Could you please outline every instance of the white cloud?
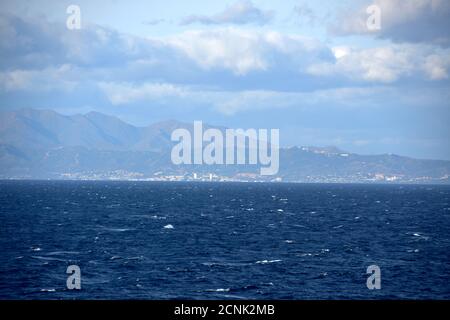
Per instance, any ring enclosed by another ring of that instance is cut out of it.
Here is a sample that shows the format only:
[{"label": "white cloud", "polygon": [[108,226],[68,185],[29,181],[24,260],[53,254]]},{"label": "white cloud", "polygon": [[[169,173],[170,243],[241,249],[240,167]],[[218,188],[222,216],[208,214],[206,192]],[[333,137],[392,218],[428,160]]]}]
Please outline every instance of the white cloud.
[{"label": "white cloud", "polygon": [[120,83],[102,82],[98,84],[100,88],[105,93],[113,105],[119,105],[131,103],[138,101],[150,101],[154,99],[159,99],[167,97],[181,97],[186,96],[187,92],[185,88],[171,84],[163,83],[146,83],[139,85],[135,85],[128,83]]},{"label": "white cloud", "polygon": [[42,91],[59,90],[68,91],[73,90],[79,81],[75,75],[77,72],[72,65],[65,64],[58,67],[50,67],[39,70],[16,69],[0,72],[0,90],[5,92],[16,91]]},{"label": "white cloud", "polygon": [[20,90],[26,88],[30,83],[33,76],[33,72],[25,70],[14,70],[0,73],[0,82],[1,86],[4,91],[9,91]]},{"label": "white cloud", "polygon": [[447,55],[430,54],[432,55],[427,56],[423,65],[423,67],[426,73],[431,80],[440,80],[448,78],[448,70],[450,67],[450,55],[446,54]]},{"label": "white cloud", "polygon": [[349,47],[345,46],[337,46],[332,48],[332,51],[336,59],[339,59],[349,54],[351,50]]},{"label": "white cloud", "polygon": [[138,102],[155,106],[167,103],[174,105],[192,105],[208,108],[229,116],[248,111],[265,110],[276,108],[282,109],[291,108],[299,108],[324,105],[336,106],[336,105],[354,108],[360,107],[361,101],[365,101],[364,106],[368,106],[373,97],[385,97],[396,93],[390,88],[380,87],[362,88],[354,87],[317,90],[306,92],[287,92],[271,90],[250,90],[240,91],[208,90],[204,88],[195,88],[165,83],[146,83],[139,85],[127,83],[101,83],[98,85],[113,105],[125,105]]},{"label": "white cloud", "polygon": [[237,74],[241,75],[253,70],[265,70],[267,67],[267,62],[264,57],[260,43],[260,39],[256,34],[248,32],[242,32],[232,29],[228,31],[192,31],[186,32],[179,36],[174,37],[169,43],[181,50],[190,58],[203,68],[208,69],[215,67],[230,69]]},{"label": "white cloud", "polygon": [[186,25],[194,23],[209,24],[244,24],[253,23],[261,25],[269,23],[272,19],[274,15],[273,11],[268,11],[262,10],[254,6],[253,2],[246,0],[241,0],[229,6],[222,12],[212,16],[196,15],[192,15],[184,18],[181,23],[182,25]]},{"label": "white cloud", "polygon": [[[319,54],[330,50],[317,41],[297,36],[293,36],[283,35],[277,32],[268,32],[246,31],[234,28],[226,28],[207,31],[189,31],[173,37],[165,42],[180,50],[204,69],[221,68],[230,70],[237,75],[244,75],[252,71],[264,71],[269,69],[282,61],[290,61],[294,63],[311,60],[317,60]],[[295,68],[300,68],[296,64]]]},{"label": "white cloud", "polygon": [[450,50],[435,50],[421,46],[409,45],[393,45],[388,47],[380,47],[365,49],[351,49],[347,47],[337,47],[333,49],[336,59],[335,63],[322,63],[311,65],[308,69],[308,73],[319,76],[340,76],[349,78],[355,80],[360,80],[372,82],[391,83],[396,81],[403,77],[410,77],[414,75],[417,77],[426,77],[432,80],[440,80],[445,79],[450,65],[449,60]]},{"label": "white cloud", "polygon": [[296,108],[302,108],[319,107],[324,108],[331,107],[360,108],[363,104],[365,108],[372,106],[376,107],[380,99],[395,96],[396,94],[394,89],[389,87],[368,87],[364,88],[358,87],[346,87],[344,88],[322,89],[304,92],[290,92],[263,90],[258,90],[237,92],[224,92],[220,96],[216,97],[216,101],[210,101],[216,110],[226,115],[232,115],[243,112],[260,110]]}]

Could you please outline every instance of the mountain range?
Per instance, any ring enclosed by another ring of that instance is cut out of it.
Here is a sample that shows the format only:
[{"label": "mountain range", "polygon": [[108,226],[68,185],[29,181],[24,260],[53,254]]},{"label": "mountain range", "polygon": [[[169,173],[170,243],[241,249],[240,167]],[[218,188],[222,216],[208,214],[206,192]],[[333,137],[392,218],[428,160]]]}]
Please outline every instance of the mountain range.
[{"label": "mountain range", "polygon": [[[423,160],[389,154],[377,155],[362,155],[346,152],[334,147],[320,147],[304,146],[285,148],[280,148],[280,170],[276,176],[259,176],[259,165],[175,165],[171,162],[170,153],[174,144],[171,140],[171,132],[178,128],[184,128],[192,132],[193,125],[173,120],[155,123],[145,127],[134,126],[115,117],[96,112],[92,112],[82,115],[62,115],[52,110],[30,109],[0,112],[0,179],[108,179],[181,180],[203,179],[214,180],[265,181],[318,182],[394,182],[417,183],[450,183],[450,161],[440,160]],[[217,128],[222,131],[226,128],[203,125],[206,127]]]}]

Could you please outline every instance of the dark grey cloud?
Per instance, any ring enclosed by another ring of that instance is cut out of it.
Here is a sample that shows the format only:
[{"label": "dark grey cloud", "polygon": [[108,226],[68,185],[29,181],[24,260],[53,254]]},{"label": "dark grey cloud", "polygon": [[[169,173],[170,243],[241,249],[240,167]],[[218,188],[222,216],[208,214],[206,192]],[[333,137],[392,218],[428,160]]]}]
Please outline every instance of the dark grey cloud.
[{"label": "dark grey cloud", "polygon": [[[382,39],[389,39],[395,42],[426,43],[448,47],[450,46],[450,1],[444,0],[426,0],[416,1],[394,0],[375,0],[372,2],[367,2],[366,6],[355,8],[348,8],[339,14],[336,22],[331,25],[329,29],[332,34],[337,35],[345,35],[364,34],[373,36]],[[381,29],[374,31],[367,28],[366,22],[369,15],[366,10],[369,5],[376,5],[380,10],[381,16]]]},{"label": "dark grey cloud", "polygon": [[159,48],[149,40],[122,34],[112,29],[94,25],[85,26],[80,30],[68,30],[64,22],[50,22],[46,20],[28,17],[24,18],[8,14],[0,14],[0,69],[37,69],[69,63],[81,67],[101,67],[122,66],[131,60],[158,54]]}]

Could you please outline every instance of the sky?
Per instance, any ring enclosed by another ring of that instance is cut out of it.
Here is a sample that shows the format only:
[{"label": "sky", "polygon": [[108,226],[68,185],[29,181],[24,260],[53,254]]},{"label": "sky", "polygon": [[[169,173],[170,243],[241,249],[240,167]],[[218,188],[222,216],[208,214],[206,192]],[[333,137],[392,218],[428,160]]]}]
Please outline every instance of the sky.
[{"label": "sky", "polygon": [[[97,111],[116,116],[127,122],[141,126],[168,119],[190,122],[196,120],[232,128],[279,129],[282,146],[302,145],[335,146],[347,151],[364,154],[392,153],[420,158],[450,159],[450,79],[450,0],[387,0],[307,1],[293,0],[273,1],[263,0],[199,1],[167,0],[163,1],[75,0],[8,1],[0,0],[0,110],[10,110],[24,107],[50,109],[65,114],[73,114]],[[71,14],[66,11],[71,4],[80,8],[80,30],[66,27]],[[369,28],[366,23],[375,17],[369,6],[377,8],[378,28]]]}]

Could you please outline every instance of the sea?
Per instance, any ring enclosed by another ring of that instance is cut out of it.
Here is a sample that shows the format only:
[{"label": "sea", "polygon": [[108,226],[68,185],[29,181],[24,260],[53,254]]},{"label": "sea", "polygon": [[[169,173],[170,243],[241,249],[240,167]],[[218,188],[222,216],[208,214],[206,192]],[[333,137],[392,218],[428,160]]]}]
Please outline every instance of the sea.
[{"label": "sea", "polygon": [[[435,185],[243,183],[186,182],[73,181],[0,181],[0,299],[289,299],[450,299],[450,186]],[[80,289],[69,288],[68,280],[72,275],[69,266],[79,267]],[[379,285],[375,288],[368,285],[374,275],[369,266],[377,266]]]}]

